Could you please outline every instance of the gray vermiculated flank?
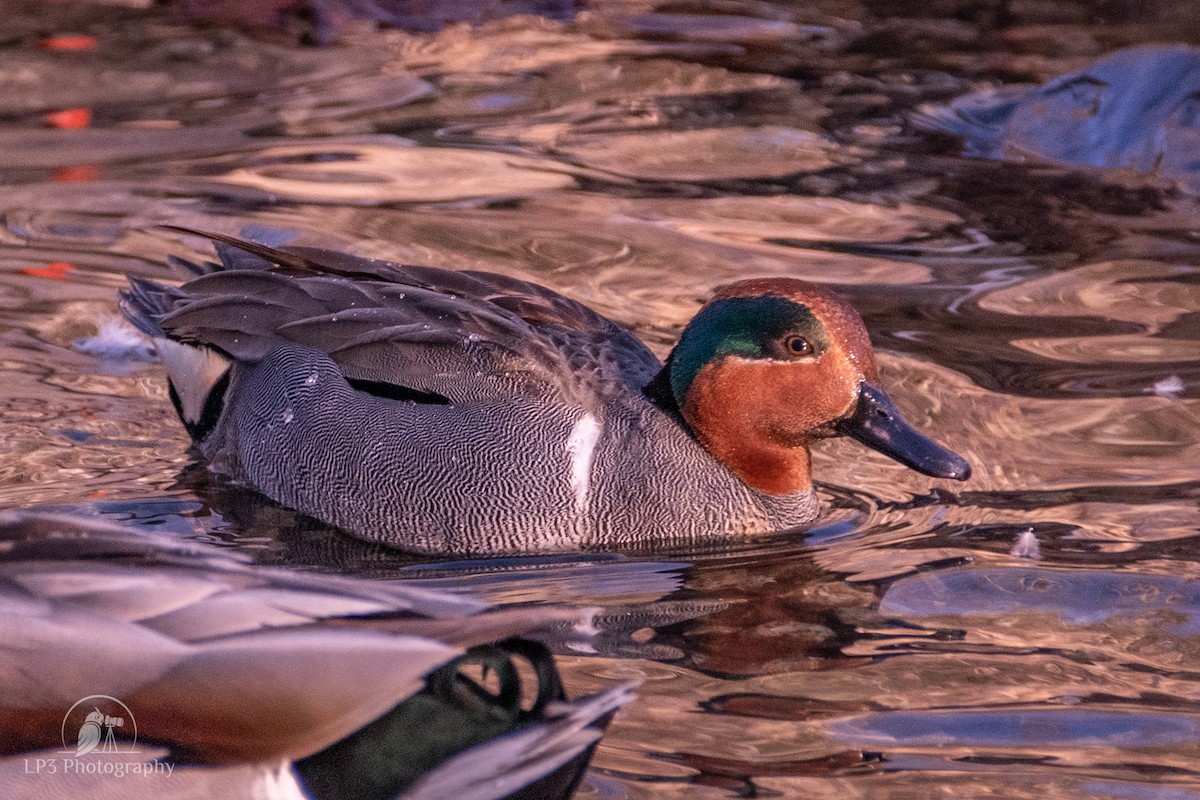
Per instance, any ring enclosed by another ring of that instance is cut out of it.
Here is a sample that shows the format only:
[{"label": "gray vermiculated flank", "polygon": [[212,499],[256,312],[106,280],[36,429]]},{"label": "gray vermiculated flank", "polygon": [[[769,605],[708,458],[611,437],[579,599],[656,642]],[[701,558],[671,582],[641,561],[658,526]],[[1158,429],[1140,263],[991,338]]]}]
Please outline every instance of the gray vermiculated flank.
[{"label": "gray vermiculated flank", "polygon": [[[536,285],[501,276],[396,265],[307,248],[276,251],[288,271],[266,271],[263,259],[226,257],[235,266],[204,275],[175,290],[140,280],[122,299],[122,310],[139,327],[186,343],[214,347],[233,359],[231,379],[217,425],[198,446],[213,468],[281,503],[369,539],[413,550],[463,554],[709,542],[800,526],[815,518],[818,503],[811,493],[775,498],[748,488],[695,441],[677,416],[654,405],[640,391],[661,365],[632,334],[576,302]],[[449,403],[425,403],[379,396],[353,388],[346,378],[378,382],[444,397]]]}]

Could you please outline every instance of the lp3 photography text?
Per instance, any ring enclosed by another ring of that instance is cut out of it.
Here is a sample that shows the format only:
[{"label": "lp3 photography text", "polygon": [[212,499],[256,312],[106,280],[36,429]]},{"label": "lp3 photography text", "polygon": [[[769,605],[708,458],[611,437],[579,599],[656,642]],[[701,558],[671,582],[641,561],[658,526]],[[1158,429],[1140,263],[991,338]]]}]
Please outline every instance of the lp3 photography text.
[{"label": "lp3 photography text", "polygon": [[27,774],[109,776],[119,778],[135,776],[171,775],[175,764],[156,760],[148,761],[137,747],[137,723],[130,708],[122,701],[107,695],[90,695],[79,700],[65,713],[61,727],[62,751],[24,759],[24,770]]}]

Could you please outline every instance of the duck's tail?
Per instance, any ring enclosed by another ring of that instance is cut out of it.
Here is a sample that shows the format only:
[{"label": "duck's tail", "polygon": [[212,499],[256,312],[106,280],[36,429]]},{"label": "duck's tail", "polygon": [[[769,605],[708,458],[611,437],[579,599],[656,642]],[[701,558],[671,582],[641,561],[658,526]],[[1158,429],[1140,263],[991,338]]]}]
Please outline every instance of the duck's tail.
[{"label": "duck's tail", "polygon": [[[220,415],[229,383],[231,360],[213,348],[180,340],[164,329],[161,321],[172,312],[181,295],[174,287],[131,276],[129,289],[119,292],[119,307],[122,314],[133,326],[153,340],[158,354],[167,371],[169,392],[178,415],[194,442],[203,441],[213,429]],[[203,275],[206,265],[198,265],[178,259],[171,259],[173,264]]]},{"label": "duck's tail", "polygon": [[[178,414],[193,440],[198,443],[206,439],[218,421],[225,402],[233,359],[214,347],[188,340],[171,331],[163,322],[188,302],[188,298],[176,287],[130,276],[128,289],[119,293],[119,305],[122,315],[137,329],[151,338],[168,373],[170,396]],[[192,279],[228,270],[269,270],[278,265],[303,266],[303,261],[263,244],[173,225],[164,225],[159,227],[181,233],[205,238],[213,242],[219,261],[191,261],[169,255],[167,261],[176,271]]]}]

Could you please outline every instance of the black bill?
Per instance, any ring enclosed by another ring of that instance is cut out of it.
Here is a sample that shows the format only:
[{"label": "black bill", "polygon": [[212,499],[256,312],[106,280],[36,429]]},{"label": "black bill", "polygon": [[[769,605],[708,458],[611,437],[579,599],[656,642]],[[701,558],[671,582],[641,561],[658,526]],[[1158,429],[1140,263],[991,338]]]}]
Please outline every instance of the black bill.
[{"label": "black bill", "polygon": [[853,414],[837,423],[837,430],[921,473],[935,477],[965,480],[971,476],[971,466],[961,457],[919,433],[906,422],[888,396],[880,387],[863,382],[860,387],[858,404]]}]

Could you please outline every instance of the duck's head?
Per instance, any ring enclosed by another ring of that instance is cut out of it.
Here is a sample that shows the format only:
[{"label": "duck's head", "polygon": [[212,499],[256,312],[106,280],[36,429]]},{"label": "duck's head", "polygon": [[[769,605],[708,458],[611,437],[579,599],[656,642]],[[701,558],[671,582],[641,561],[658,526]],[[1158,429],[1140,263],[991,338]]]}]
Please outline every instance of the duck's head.
[{"label": "duck's head", "polygon": [[811,489],[809,445],[815,439],[846,434],[914,469],[932,476],[965,480],[971,473],[966,460],[918,433],[902,417],[880,385],[872,347],[861,317],[846,301],[827,289],[795,279],[771,278],[735,282],[713,297],[687,325],[660,378],[660,391],[668,391],[696,438],[749,486],[769,494],[790,494]]}]

